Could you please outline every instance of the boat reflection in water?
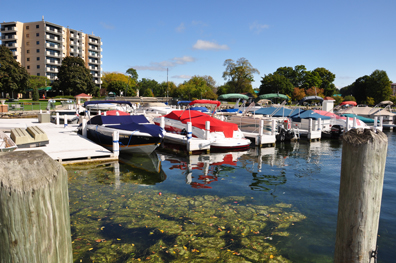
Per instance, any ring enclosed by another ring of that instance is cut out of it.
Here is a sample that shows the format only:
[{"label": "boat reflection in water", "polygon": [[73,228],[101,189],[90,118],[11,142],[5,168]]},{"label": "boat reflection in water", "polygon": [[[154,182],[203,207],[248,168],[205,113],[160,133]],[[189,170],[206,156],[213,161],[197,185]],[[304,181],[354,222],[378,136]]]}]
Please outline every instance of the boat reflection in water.
[{"label": "boat reflection in water", "polygon": [[[123,183],[145,185],[154,185],[163,182],[167,177],[161,166],[161,161],[156,153],[152,151],[152,153],[148,155],[142,154],[124,154],[120,155],[119,159],[120,165],[115,168],[116,180],[116,185],[117,183],[117,177],[120,182],[118,184]],[[121,169],[121,178],[119,175]]]},{"label": "boat reflection in water", "polygon": [[[168,169],[178,169],[182,170],[186,177],[186,183],[192,187],[198,189],[208,189],[212,188],[211,183],[218,181],[218,176],[219,172],[225,169],[229,169],[233,170],[235,168],[225,168],[225,165],[230,166],[236,166],[239,157],[247,153],[247,151],[242,152],[216,153],[206,154],[185,156],[181,156],[173,154],[165,153],[158,153],[162,161],[168,161],[173,165]],[[203,172],[197,177],[193,177],[193,170],[198,170]],[[224,167],[222,169],[218,169],[220,165]]]}]

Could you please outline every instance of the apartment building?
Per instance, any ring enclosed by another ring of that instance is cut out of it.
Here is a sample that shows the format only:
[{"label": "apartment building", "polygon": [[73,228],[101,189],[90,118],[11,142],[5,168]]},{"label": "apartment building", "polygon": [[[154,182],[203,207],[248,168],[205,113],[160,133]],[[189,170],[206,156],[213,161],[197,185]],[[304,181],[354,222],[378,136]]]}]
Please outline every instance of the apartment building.
[{"label": "apartment building", "polygon": [[6,22],[0,23],[1,27],[1,44],[9,48],[15,58],[22,66],[26,68],[30,75],[45,76],[52,82],[57,79],[57,73],[63,59],[67,56],[73,56],[82,58],[85,62],[85,66],[89,69],[92,75],[94,83],[100,87],[101,85],[102,42],[100,37],[84,33],[81,31],[75,30],[45,21],[23,23],[21,22]]}]

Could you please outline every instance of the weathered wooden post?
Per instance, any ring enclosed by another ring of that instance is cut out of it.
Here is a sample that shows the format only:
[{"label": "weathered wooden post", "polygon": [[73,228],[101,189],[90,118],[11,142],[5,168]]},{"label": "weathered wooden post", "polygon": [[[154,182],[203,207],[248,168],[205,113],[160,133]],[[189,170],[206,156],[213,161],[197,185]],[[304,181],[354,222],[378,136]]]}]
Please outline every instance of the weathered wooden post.
[{"label": "weathered wooden post", "polygon": [[73,262],[71,239],[70,219],[68,193],[68,179],[67,172],[62,165],[52,159],[40,149],[36,151],[23,151],[0,154],[0,262],[68,262]]},{"label": "weathered wooden post", "polygon": [[376,132],[370,129],[352,129],[344,134],[343,140],[340,187],[338,213],[336,239],[334,262],[341,263],[346,262],[350,263],[361,262],[374,262],[373,256],[376,256],[377,237],[382,195],[388,140],[386,135],[380,131]]}]

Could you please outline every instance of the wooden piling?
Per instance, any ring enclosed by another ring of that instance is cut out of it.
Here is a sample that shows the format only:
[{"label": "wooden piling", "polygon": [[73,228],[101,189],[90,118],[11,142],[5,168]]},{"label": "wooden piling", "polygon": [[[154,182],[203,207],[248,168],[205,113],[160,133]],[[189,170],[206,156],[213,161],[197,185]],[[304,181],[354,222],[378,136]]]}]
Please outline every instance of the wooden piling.
[{"label": "wooden piling", "polygon": [[42,151],[27,151],[13,152],[0,155],[0,262],[47,262],[51,263],[64,262],[68,263],[73,261],[71,238],[69,204],[68,195],[68,179],[67,172],[61,164],[55,161]]},{"label": "wooden piling", "polygon": [[337,226],[335,252],[334,262],[341,263],[346,262],[350,263],[361,262],[375,262],[372,256],[376,255],[377,236],[382,195],[384,175],[386,159],[388,140],[387,136],[380,131],[376,132],[370,129],[352,129],[344,134],[343,140],[340,187]]}]

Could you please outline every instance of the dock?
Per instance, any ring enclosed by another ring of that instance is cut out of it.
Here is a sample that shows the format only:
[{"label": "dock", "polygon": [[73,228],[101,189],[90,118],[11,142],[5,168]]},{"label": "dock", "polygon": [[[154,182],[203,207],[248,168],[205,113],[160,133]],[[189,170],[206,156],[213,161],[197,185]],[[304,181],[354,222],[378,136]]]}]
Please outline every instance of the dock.
[{"label": "dock", "polygon": [[7,133],[11,131],[14,128],[20,128],[25,129],[31,126],[37,126],[47,134],[49,143],[44,146],[38,147],[16,149],[15,151],[38,150],[42,150],[53,159],[63,164],[110,161],[118,160],[118,157],[115,157],[112,152],[101,146],[85,138],[77,133],[77,124],[72,125],[70,124],[65,127],[64,125],[58,125],[51,123],[39,123],[38,118],[26,119],[17,118],[19,119],[0,119],[0,129]]}]

